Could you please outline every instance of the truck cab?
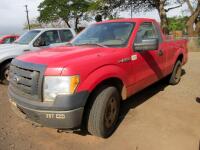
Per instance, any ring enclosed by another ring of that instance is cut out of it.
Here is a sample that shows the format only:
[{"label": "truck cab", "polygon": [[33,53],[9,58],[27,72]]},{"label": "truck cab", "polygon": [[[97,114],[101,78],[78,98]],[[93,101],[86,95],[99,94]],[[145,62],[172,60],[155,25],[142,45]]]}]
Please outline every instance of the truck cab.
[{"label": "truck cab", "polygon": [[161,31],[159,25],[155,20],[146,18],[136,18],[134,19],[125,19],[111,20],[93,24],[83,31],[66,46],[46,49],[26,54],[16,58],[12,61],[10,69],[10,76],[9,93],[10,101],[18,114],[22,114],[31,120],[44,126],[60,129],[86,129],[90,134],[105,138],[111,135],[116,127],[119,114],[121,101],[125,100],[136,93],[150,85],[166,77],[168,78],[169,84],[175,85],[179,83],[181,79],[182,67],[187,61],[187,57],[186,40],[174,41],[167,41]]}]

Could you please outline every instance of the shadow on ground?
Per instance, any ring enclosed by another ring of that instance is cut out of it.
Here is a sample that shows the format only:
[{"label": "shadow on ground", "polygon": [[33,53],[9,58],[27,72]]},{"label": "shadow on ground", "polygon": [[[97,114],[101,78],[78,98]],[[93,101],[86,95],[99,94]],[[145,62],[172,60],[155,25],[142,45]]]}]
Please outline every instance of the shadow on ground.
[{"label": "shadow on ground", "polygon": [[[131,109],[135,109],[138,106],[142,104],[156,94],[162,91],[164,91],[164,89],[168,86],[169,86],[168,82],[168,78],[165,78],[148,87],[136,94],[132,96],[126,100],[122,102],[120,116],[119,115],[118,127],[124,119],[127,114]],[[184,69],[182,71],[182,75],[183,77],[186,73]]]}]

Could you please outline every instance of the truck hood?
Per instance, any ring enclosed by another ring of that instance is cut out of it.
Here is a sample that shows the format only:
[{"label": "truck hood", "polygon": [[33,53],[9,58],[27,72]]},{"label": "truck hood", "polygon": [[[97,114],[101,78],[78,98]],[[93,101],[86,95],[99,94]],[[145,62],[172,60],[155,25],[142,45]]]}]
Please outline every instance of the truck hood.
[{"label": "truck hood", "polygon": [[11,51],[19,51],[17,50],[22,51],[24,51],[22,50],[28,49],[28,45],[13,44],[3,44],[1,45],[0,46],[0,53],[9,53]]},{"label": "truck hood", "polygon": [[41,64],[45,65],[49,67],[53,67],[62,68],[75,63],[79,62],[83,62],[94,59],[98,57],[98,58],[107,54],[107,53],[111,53],[112,50],[116,50],[113,48],[96,47],[84,46],[73,46],[65,47],[67,46],[63,47],[59,47],[46,49],[40,50],[36,52],[31,52],[21,56],[17,57],[17,59],[23,61],[32,63],[37,64]]}]

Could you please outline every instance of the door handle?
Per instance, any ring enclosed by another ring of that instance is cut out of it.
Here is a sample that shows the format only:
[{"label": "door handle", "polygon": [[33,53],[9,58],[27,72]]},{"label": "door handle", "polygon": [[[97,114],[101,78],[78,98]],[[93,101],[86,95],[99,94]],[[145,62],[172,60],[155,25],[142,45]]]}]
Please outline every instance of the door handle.
[{"label": "door handle", "polygon": [[157,54],[159,55],[157,56],[163,56],[164,52],[163,54],[163,50],[159,50]]},{"label": "door handle", "polygon": [[24,52],[29,52],[30,50],[31,49],[28,49],[24,50]]}]

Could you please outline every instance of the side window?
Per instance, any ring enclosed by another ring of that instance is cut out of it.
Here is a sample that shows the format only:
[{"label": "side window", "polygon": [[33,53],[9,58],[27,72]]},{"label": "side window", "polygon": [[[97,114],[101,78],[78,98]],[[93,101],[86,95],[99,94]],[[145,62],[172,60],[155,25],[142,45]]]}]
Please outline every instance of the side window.
[{"label": "side window", "polygon": [[59,37],[58,32],[57,30],[53,30],[51,31],[47,31],[45,32],[39,37],[38,38],[35,42],[34,45],[35,47],[48,46],[51,44],[58,43],[60,43],[61,42]]},{"label": "side window", "polygon": [[146,23],[142,23],[140,26],[139,31],[138,31],[136,36],[135,43],[142,43],[142,40],[146,40],[156,38],[158,38],[158,34],[156,30],[155,29],[154,25],[153,24],[149,22],[144,22]]},{"label": "side window", "polygon": [[17,39],[15,37],[11,37],[10,39],[10,43],[12,43]]},{"label": "side window", "polygon": [[49,44],[60,43],[61,42],[58,34],[58,31],[54,30],[50,31],[46,31],[45,33],[42,34],[44,35],[42,35],[45,40],[46,44],[46,46],[51,45]]},{"label": "side window", "polygon": [[12,43],[10,42],[10,38],[5,38],[7,39],[4,39],[3,43],[6,44]]},{"label": "side window", "polygon": [[73,35],[71,31],[69,30],[60,30],[59,32],[61,39],[62,42],[69,42],[73,37]]},{"label": "side window", "polygon": [[154,24],[156,32],[157,32],[159,40],[159,44],[160,43],[163,41],[161,33],[159,28],[158,25]]}]

